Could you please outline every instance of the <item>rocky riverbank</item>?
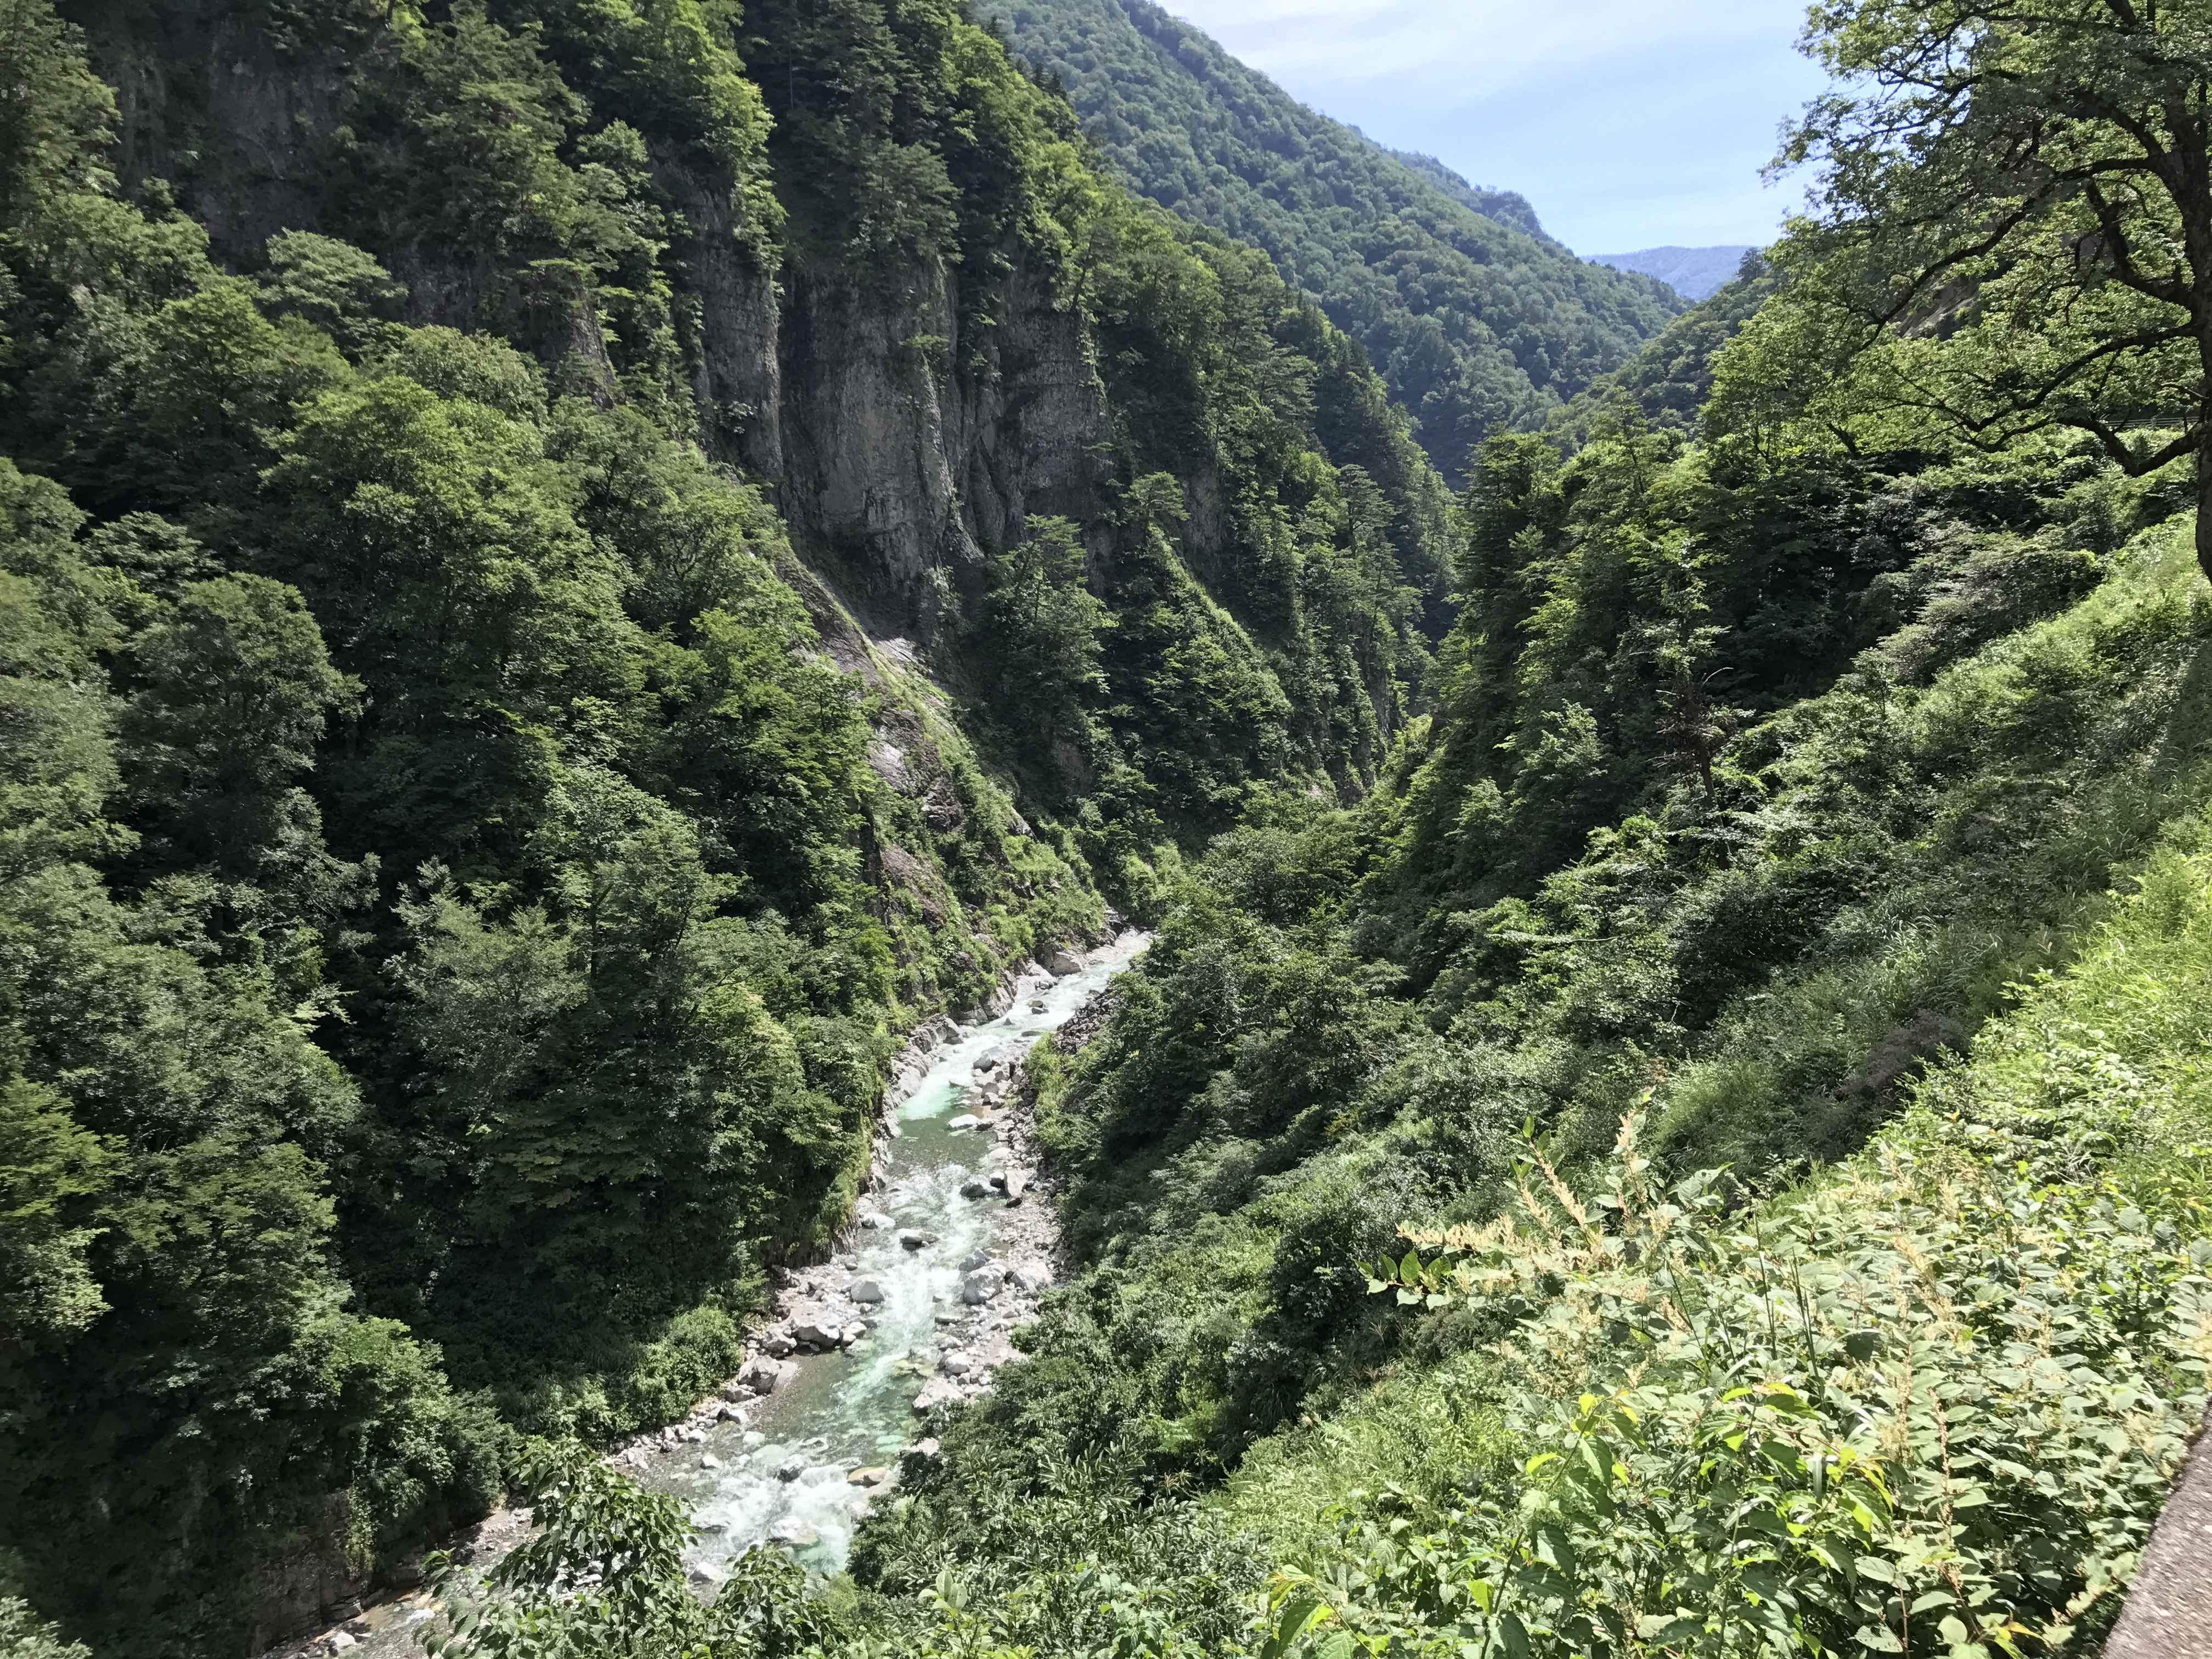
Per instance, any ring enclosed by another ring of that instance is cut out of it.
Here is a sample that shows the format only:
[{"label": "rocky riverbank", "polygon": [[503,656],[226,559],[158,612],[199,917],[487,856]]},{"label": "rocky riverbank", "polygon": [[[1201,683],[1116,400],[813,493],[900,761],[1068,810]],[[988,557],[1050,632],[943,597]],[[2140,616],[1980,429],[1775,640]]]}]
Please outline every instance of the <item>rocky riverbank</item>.
[{"label": "rocky riverbank", "polygon": [[[988,1049],[975,1064],[976,1081],[947,1127],[974,1144],[978,1172],[960,1188],[964,1200],[996,1209],[990,1246],[961,1257],[958,1303],[937,1316],[938,1340],[911,1354],[918,1380],[913,1407],[919,1419],[988,1391],[996,1370],[1013,1357],[1012,1333],[1035,1317],[1041,1298],[1059,1277],[1060,1249],[1053,1181],[1034,1133],[1034,1096],[1023,1065],[1033,1043],[1015,1039]],[[971,1036],[974,1024],[1006,1014],[1090,963],[1088,954],[1062,948],[1018,967],[988,1006],[957,1020],[942,1016],[917,1029],[900,1056],[888,1088],[872,1180],[839,1246],[823,1263],[774,1271],[771,1316],[750,1344],[740,1370],[684,1421],[641,1435],[610,1455],[616,1465],[644,1471],[653,1460],[704,1443],[710,1428],[723,1423],[749,1424],[756,1404],[790,1381],[799,1356],[853,1349],[869,1340],[884,1292],[856,1261],[852,1247],[861,1232],[894,1232],[902,1248],[923,1251],[937,1243],[933,1236],[901,1222],[901,1185],[890,1178],[885,1143],[899,1135],[896,1109],[915,1094],[934,1054]],[[1047,1040],[1072,1054],[1103,1024],[1114,994],[1109,985]],[[1132,955],[1145,941],[1127,933],[1101,951]]]}]

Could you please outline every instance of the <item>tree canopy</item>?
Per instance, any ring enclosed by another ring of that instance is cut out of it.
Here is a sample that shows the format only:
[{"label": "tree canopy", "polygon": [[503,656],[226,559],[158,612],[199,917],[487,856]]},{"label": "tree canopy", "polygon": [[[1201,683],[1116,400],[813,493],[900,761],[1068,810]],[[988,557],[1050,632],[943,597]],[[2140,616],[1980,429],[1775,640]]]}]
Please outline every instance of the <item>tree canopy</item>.
[{"label": "tree canopy", "polygon": [[[1746,359],[1727,394],[1731,420],[1753,421],[1756,404],[1780,394],[1854,441],[1910,441],[1917,431],[1993,448],[2055,427],[2088,432],[2116,465],[2138,476],[2194,457],[2202,501],[2212,506],[2212,11],[2189,0],[1844,0],[1812,8],[1806,43],[1838,82],[1790,131],[1778,165],[1815,167],[1811,216],[1793,228],[1780,252],[1796,297],[1761,329],[1771,351]],[[2212,576],[2212,511],[2200,514],[2200,557]],[[1835,383],[1810,363],[1848,361],[1851,372]]]}]

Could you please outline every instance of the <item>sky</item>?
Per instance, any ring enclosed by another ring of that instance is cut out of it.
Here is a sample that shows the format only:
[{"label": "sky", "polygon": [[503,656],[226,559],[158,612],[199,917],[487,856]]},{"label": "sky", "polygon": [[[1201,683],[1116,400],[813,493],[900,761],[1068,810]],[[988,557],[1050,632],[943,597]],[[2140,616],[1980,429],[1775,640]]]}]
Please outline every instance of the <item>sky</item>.
[{"label": "sky", "polygon": [[1164,4],[1307,104],[1391,147],[1433,154],[1475,184],[1521,191],[1552,234],[1586,256],[1668,245],[1764,244],[1797,199],[1789,185],[1765,185],[1759,171],[1775,151],[1779,125],[1820,88],[1821,72],[1794,49],[1805,11],[1801,0],[1164,0]]}]

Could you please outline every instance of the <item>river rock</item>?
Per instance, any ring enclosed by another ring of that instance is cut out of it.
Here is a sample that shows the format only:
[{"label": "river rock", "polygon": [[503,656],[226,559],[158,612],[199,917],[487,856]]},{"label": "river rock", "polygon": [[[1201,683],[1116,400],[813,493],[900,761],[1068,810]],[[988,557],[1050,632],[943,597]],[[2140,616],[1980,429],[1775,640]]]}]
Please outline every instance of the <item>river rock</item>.
[{"label": "river rock", "polygon": [[879,1282],[873,1279],[861,1279],[854,1282],[848,1293],[851,1300],[856,1303],[871,1304],[882,1303],[885,1298],[885,1294]]},{"label": "river rock", "polygon": [[817,1347],[826,1348],[838,1346],[842,1330],[842,1322],[832,1322],[827,1314],[811,1313],[794,1320],[792,1331],[799,1343]]},{"label": "river rock", "polygon": [[722,1460],[713,1453],[708,1452],[701,1454],[698,1462],[698,1467],[704,1470],[714,1470],[723,1467]]},{"label": "river rock", "polygon": [[939,1455],[940,1447],[939,1440],[933,1437],[923,1438],[902,1449],[901,1456],[909,1455],[926,1460],[934,1459]]},{"label": "river rock", "polygon": [[767,1536],[771,1543],[794,1547],[809,1547],[819,1542],[820,1536],[817,1529],[796,1516],[787,1516],[778,1520],[769,1527]]},{"label": "river rock", "polygon": [[981,1126],[981,1120],[975,1114],[961,1114],[950,1120],[947,1125],[948,1129],[957,1132],[975,1130]]},{"label": "river rock", "polygon": [[325,1646],[327,1651],[333,1654],[343,1651],[358,1644],[358,1638],[346,1631],[340,1630],[333,1632],[325,1639]]},{"label": "river rock", "polygon": [[1009,1277],[1023,1291],[1032,1293],[1041,1292],[1053,1283],[1053,1274],[1048,1267],[1040,1261],[1028,1261],[1017,1265],[1010,1270]]},{"label": "river rock", "polygon": [[740,1373],[740,1381],[763,1395],[770,1394],[797,1375],[798,1366],[788,1359],[763,1358],[750,1362]]},{"label": "river rock", "polygon": [[960,1188],[961,1195],[965,1198],[978,1199],[988,1196],[992,1190],[985,1180],[980,1176],[974,1176],[963,1182]]},{"label": "river rock", "polygon": [[872,1488],[890,1483],[893,1472],[886,1466],[856,1468],[847,1477],[849,1484],[864,1488]]},{"label": "river rock", "polygon": [[1056,977],[1063,977],[1080,972],[1086,964],[1081,955],[1063,946],[1055,946],[1046,951],[1043,966]]},{"label": "river rock", "polygon": [[763,1350],[772,1357],[779,1359],[787,1357],[797,1345],[787,1332],[777,1331],[771,1334],[763,1340],[761,1345]]},{"label": "river rock", "polygon": [[917,1251],[926,1248],[931,1241],[928,1235],[915,1230],[903,1230],[897,1236],[897,1242],[902,1249],[911,1251]]},{"label": "river rock", "polygon": [[1026,1193],[1031,1179],[1030,1173],[1020,1170],[1010,1170],[1005,1173],[1002,1189],[1010,1203],[1018,1203]]},{"label": "river rock", "polygon": [[914,1401],[913,1409],[918,1414],[925,1415],[941,1407],[957,1403],[963,1397],[958,1387],[946,1379],[932,1382],[924,1388]]},{"label": "river rock", "polygon": [[716,1419],[720,1422],[733,1423],[743,1428],[747,1420],[742,1407],[737,1404],[726,1402],[716,1411]]},{"label": "river rock", "polygon": [[986,1267],[966,1273],[962,1281],[960,1294],[962,1303],[970,1306],[980,1306],[988,1302],[998,1294],[1004,1282],[1003,1275],[995,1268]]},{"label": "river rock", "polygon": [[979,1249],[971,1253],[959,1262],[960,1270],[964,1273],[971,1273],[981,1269],[990,1264],[992,1259],[991,1253],[987,1249]]},{"label": "river rock", "polygon": [[777,1465],[775,1473],[776,1480],[787,1483],[797,1481],[808,1468],[804,1455],[794,1454],[788,1456]]},{"label": "river rock", "polygon": [[895,1224],[893,1218],[879,1211],[869,1210],[861,1212],[856,1218],[859,1225],[866,1231],[884,1231],[891,1229]]},{"label": "river rock", "polygon": [[972,1360],[966,1355],[955,1352],[944,1355],[939,1361],[939,1369],[948,1376],[957,1378],[965,1375],[974,1368]]}]

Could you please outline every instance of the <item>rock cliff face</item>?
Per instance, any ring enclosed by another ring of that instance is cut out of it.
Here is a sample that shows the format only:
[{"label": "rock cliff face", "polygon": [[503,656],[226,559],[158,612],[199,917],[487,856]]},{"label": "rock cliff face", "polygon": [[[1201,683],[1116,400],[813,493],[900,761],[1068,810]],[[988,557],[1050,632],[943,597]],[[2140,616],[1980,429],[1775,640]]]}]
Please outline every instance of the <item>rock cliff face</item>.
[{"label": "rock cliff face", "polygon": [[982,553],[1018,542],[1029,516],[1047,513],[1091,522],[1103,515],[1111,429],[1103,387],[1089,360],[1079,314],[1054,306],[1035,275],[1018,263],[992,300],[1005,321],[965,340],[953,275],[936,262],[914,268],[886,298],[837,272],[795,260],[787,270],[772,427],[746,441],[747,459],[775,481],[787,521],[832,580],[885,630],[927,637],[938,618],[933,582],[972,590],[981,584]]},{"label": "rock cliff face", "polygon": [[[745,179],[701,155],[653,143],[652,181],[680,223],[674,240],[690,314],[687,371],[708,449],[769,487],[804,556],[873,631],[927,639],[939,618],[943,587],[975,590],[983,554],[1019,541],[1027,518],[1040,512],[1095,522],[1103,512],[1111,423],[1079,313],[1058,304],[1017,248],[981,304],[960,305],[959,273],[937,257],[862,281],[830,259],[787,252],[761,234]],[[94,3],[70,9],[88,31],[99,70],[117,90],[119,173],[131,189],[159,178],[207,230],[220,260],[250,270],[270,236],[289,229],[359,237],[330,154],[347,134],[349,62],[366,44],[276,33],[221,0],[188,0],[148,9]],[[499,327],[487,262],[422,243],[370,247],[406,287],[405,320],[465,328]],[[528,332],[548,366],[573,358],[611,385],[615,373],[595,309],[580,295],[556,300]],[[998,319],[963,330],[963,315]]]},{"label": "rock cliff face", "polygon": [[[948,160],[980,180],[953,179],[952,230],[882,229],[898,205],[841,216],[842,199],[868,191],[884,158],[927,148],[922,140],[834,138],[904,94],[842,92],[828,118],[804,103],[805,51],[833,53],[821,80],[868,75],[864,0],[839,0],[819,42],[805,9],[749,8],[767,53],[750,147],[708,142],[606,81],[601,20],[563,38],[553,7],[517,0],[425,21],[339,3],[312,26],[264,0],[73,0],[99,70],[116,89],[124,185],[169,191],[233,270],[255,272],[277,232],[312,231],[365,248],[405,287],[398,319],[501,334],[538,356],[557,391],[682,400],[707,452],[765,488],[824,596],[817,621],[917,645],[930,674],[965,691],[988,691],[971,658],[992,556],[1019,544],[1040,514],[1075,521],[1091,586],[1112,611],[1183,593],[1175,627],[1217,638],[1127,655],[1146,683],[1111,686],[1121,758],[1179,749],[1224,757],[1232,782],[1177,793],[1164,820],[1179,830],[1218,827],[1233,793],[1280,763],[1355,791],[1373,774],[1439,618],[1448,498],[1355,349],[1308,315],[1267,264],[1185,252],[1186,293],[1139,268],[1116,315],[1067,297],[1066,249],[1046,255],[1011,151]],[[1060,732],[1037,740],[1045,805],[1063,811],[1115,763]],[[1163,694],[1162,671],[1221,659],[1273,735],[1254,744],[1249,714],[1191,725],[1234,698]],[[1349,616],[1341,596],[1308,591],[1300,572],[1350,556],[1369,621],[1324,639],[1306,618]],[[1134,522],[1127,487],[1161,471],[1180,483],[1180,510]],[[1410,581],[1422,610],[1410,629],[1373,598]],[[619,130],[638,159],[612,196],[605,139]],[[526,167],[498,149],[536,120],[539,153]],[[1181,572],[1146,565],[1158,534]],[[1356,528],[1370,485],[1389,498]],[[1137,586],[1115,592],[1130,556]]]}]

